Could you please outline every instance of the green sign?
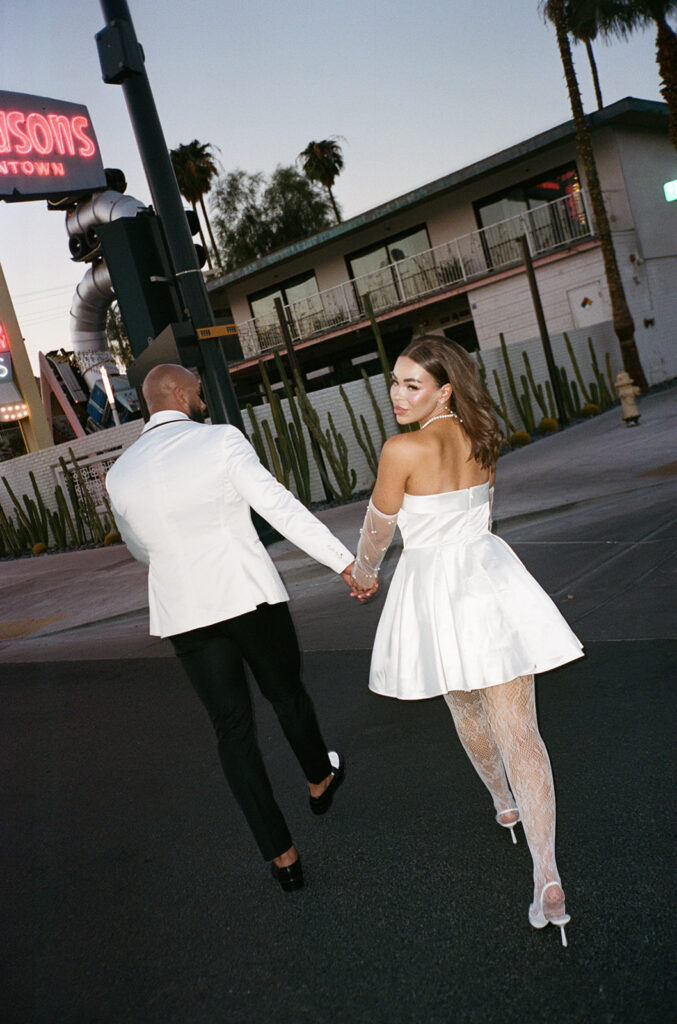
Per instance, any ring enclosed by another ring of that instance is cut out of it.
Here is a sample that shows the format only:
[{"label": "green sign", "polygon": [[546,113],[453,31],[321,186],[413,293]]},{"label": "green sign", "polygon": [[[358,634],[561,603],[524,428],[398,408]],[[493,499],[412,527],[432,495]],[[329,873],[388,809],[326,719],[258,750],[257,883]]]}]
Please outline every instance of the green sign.
[{"label": "green sign", "polygon": [[677,201],[677,179],[664,183],[664,192],[666,201],[668,202]]}]

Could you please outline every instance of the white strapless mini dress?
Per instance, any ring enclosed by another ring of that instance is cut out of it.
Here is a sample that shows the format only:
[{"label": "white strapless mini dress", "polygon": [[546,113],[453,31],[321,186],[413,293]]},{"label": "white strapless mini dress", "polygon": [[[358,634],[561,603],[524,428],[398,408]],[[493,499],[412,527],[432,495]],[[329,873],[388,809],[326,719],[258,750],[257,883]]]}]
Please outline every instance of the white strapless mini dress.
[{"label": "white strapless mini dress", "polygon": [[489,483],[467,489],[424,496],[405,495],[398,521],[405,545],[389,589],[376,633],[371,665],[369,688],[377,693],[405,700],[428,699],[452,690],[470,691],[508,682],[518,676],[545,672],[582,656],[582,645],[548,596],[509,546],[490,532]]}]

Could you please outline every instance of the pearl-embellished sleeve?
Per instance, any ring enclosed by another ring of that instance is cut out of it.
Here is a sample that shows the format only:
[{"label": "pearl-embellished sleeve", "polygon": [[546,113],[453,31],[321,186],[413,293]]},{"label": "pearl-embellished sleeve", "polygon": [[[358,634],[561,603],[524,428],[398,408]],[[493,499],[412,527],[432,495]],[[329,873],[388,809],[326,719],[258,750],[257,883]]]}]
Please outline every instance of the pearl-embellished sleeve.
[{"label": "pearl-embellished sleeve", "polygon": [[369,587],[378,575],[379,568],[394,534],[398,519],[397,514],[389,515],[380,512],[370,500],[360,534],[360,540],[352,575],[359,587]]}]

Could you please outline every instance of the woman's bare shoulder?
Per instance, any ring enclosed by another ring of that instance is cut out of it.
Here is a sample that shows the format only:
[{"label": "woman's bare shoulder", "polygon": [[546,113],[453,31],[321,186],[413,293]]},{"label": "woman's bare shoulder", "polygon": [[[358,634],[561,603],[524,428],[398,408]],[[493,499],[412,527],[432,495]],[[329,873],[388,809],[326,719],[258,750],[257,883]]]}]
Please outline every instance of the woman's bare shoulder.
[{"label": "woman's bare shoulder", "polygon": [[405,463],[412,458],[415,458],[420,446],[420,440],[417,435],[421,432],[408,432],[406,433],[398,434],[390,438],[384,443],[381,454],[381,459],[387,462],[398,463]]}]

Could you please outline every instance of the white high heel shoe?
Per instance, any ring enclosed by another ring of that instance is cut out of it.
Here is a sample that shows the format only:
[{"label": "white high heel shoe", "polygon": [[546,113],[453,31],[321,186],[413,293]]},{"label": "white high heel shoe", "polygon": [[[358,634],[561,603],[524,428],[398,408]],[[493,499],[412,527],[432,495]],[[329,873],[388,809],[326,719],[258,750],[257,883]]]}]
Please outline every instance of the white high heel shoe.
[{"label": "white high heel shoe", "polygon": [[[533,904],[530,905],[528,914],[529,922],[534,928],[541,929],[545,927],[548,923],[560,928],[562,944],[565,948],[568,945],[565,930],[565,926],[571,919],[569,915],[564,912],[556,916],[547,917],[544,910],[544,896],[547,889],[553,886],[561,888],[557,882],[552,881],[545,884],[540,895],[539,905]],[[564,906],[564,898],[561,902],[562,909]]]},{"label": "white high heel shoe", "polygon": [[[517,844],[517,837],[515,831],[514,832],[515,827],[520,821],[519,809],[516,807],[510,807],[501,811],[496,814],[496,820],[499,825],[504,828],[510,829],[511,837],[513,844]],[[514,821],[508,822],[504,822],[500,820],[502,816],[510,813],[517,813],[517,817]]]}]

